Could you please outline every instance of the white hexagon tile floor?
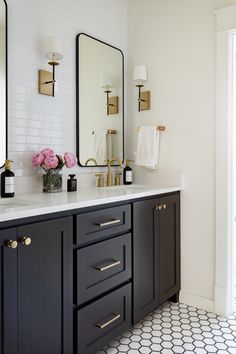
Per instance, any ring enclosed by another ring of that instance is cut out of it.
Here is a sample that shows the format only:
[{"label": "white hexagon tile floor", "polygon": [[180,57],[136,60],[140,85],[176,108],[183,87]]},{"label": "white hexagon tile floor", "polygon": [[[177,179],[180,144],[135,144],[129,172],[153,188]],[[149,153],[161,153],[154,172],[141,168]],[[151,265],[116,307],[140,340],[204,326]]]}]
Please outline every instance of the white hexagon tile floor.
[{"label": "white hexagon tile floor", "polygon": [[180,353],[191,354],[189,353],[202,354],[214,353],[223,354],[236,354],[236,314],[225,318],[217,316],[214,314],[185,305],[180,303],[176,304],[167,302],[163,306],[147,316],[141,321],[134,325],[131,330],[125,333],[112,342],[103,350],[96,354],[119,354],[123,353],[134,354],[141,354],[158,353],[165,354]]}]

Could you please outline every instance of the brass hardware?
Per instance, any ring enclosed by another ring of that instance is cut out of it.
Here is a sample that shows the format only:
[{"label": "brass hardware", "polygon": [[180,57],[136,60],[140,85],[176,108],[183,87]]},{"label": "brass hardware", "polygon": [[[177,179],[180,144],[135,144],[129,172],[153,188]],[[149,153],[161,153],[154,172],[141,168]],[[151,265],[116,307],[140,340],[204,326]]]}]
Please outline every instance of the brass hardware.
[{"label": "brass hardware", "polygon": [[121,168],[122,164],[122,163],[120,159],[115,157],[113,158],[107,162],[111,165],[113,162],[117,161]]},{"label": "brass hardware", "polygon": [[166,204],[163,204],[163,209],[166,209],[167,208]]},{"label": "brass hardware", "polygon": [[140,95],[139,101],[140,107],[140,111],[149,110],[151,109],[151,92],[149,91],[143,91],[145,92],[141,92]]},{"label": "brass hardware", "polygon": [[120,219],[117,219],[113,220],[99,224],[96,224],[100,227],[103,227],[116,224],[121,222],[121,220]]},{"label": "brass hardware", "polygon": [[47,95],[54,97],[55,93],[55,82],[56,84],[55,75],[55,69],[59,64],[59,62],[57,62],[63,58],[62,52],[61,54],[60,42],[59,38],[58,38],[51,36],[47,38],[45,49],[46,53],[45,52],[45,57],[50,60],[48,63],[52,68],[52,73],[44,70],[39,70],[39,78],[38,80],[39,84],[39,88],[38,92],[42,94]]},{"label": "brass hardware", "polygon": [[109,134],[113,135],[117,134],[117,130],[112,129],[108,129],[107,132],[108,136]]},{"label": "brass hardware", "polygon": [[121,177],[122,173],[120,172],[116,172],[115,175],[115,186],[120,186],[121,184]]},{"label": "brass hardware", "polygon": [[109,159],[107,163],[108,167],[107,180],[107,186],[112,186],[113,184],[112,177],[111,166],[113,162],[117,161],[120,167],[122,167],[122,163],[120,159],[115,157],[113,158],[110,160]]},{"label": "brass hardware", "polygon": [[120,113],[119,112],[119,97],[117,96],[113,96],[115,97],[109,97],[108,104],[109,115],[116,114]]},{"label": "brass hardware", "polygon": [[111,172],[111,170],[110,172],[108,168],[108,172],[106,180],[106,185],[108,186],[112,186],[113,184],[113,176]]},{"label": "brass hardware", "polygon": [[163,206],[161,203],[160,205],[156,205],[155,208],[157,210],[162,210]]},{"label": "brass hardware", "polygon": [[45,70],[39,70],[38,73],[38,92],[41,94],[51,96],[53,95],[53,73]]},{"label": "brass hardware", "polygon": [[97,161],[93,158],[89,158],[87,161],[86,159],[85,166],[88,166],[88,164],[91,160],[92,163],[93,161],[94,163],[97,167]]},{"label": "brass hardware", "polygon": [[[158,126],[155,128],[159,131],[165,131],[166,129],[166,127],[164,126]],[[139,128],[141,127],[137,128],[137,132],[139,132],[141,128]]]},{"label": "brass hardware", "polygon": [[120,263],[122,262],[118,261],[113,260],[112,263],[110,263],[106,265],[103,264],[103,266],[96,266],[95,269],[100,271],[101,272],[102,272],[109,269],[117,266],[121,264]]},{"label": "brass hardware", "polygon": [[98,182],[97,187],[104,187],[104,177],[102,173],[100,174],[95,174],[96,177],[98,177]]},{"label": "brass hardware", "polygon": [[113,313],[112,315],[113,317],[111,319],[104,323],[100,322],[96,323],[96,326],[101,329],[103,329],[117,320],[122,316],[119,314],[117,314]]},{"label": "brass hardware", "polygon": [[[107,131],[107,135],[111,134],[112,135],[113,135],[117,134],[117,130],[113,129],[108,129]],[[95,133],[95,131],[92,131],[92,135],[96,134]]]},{"label": "brass hardware", "polygon": [[30,237],[22,237],[20,240],[20,241],[23,245],[28,246],[30,245],[32,241]]},{"label": "brass hardware", "polygon": [[6,242],[6,246],[12,249],[16,249],[18,246],[18,242],[15,240],[10,240]]},{"label": "brass hardware", "polygon": [[106,100],[107,112],[107,116],[112,115],[110,114],[115,114],[119,113],[119,97],[117,96],[110,97],[111,89],[107,89],[103,92],[106,93]]},{"label": "brass hardware", "polygon": [[149,91],[145,91],[141,92],[141,88],[145,86],[143,84],[139,84],[135,86],[138,88],[138,111],[150,110],[151,106],[151,92]]}]

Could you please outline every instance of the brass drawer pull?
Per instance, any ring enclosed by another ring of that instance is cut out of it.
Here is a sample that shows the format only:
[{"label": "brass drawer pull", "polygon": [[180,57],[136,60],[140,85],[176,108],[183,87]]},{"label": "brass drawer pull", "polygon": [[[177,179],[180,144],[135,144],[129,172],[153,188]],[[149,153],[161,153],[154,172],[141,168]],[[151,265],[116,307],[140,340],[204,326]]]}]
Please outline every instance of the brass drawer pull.
[{"label": "brass drawer pull", "polygon": [[14,240],[10,240],[6,242],[6,246],[12,249],[16,249],[18,246],[18,242]]},{"label": "brass drawer pull", "polygon": [[120,265],[121,262],[119,261],[113,261],[113,262],[106,265],[100,266],[96,266],[95,269],[100,271],[101,272],[102,272],[109,269],[114,267]]},{"label": "brass drawer pull", "polygon": [[113,318],[108,321],[104,323],[103,323],[100,322],[96,323],[96,325],[99,329],[103,329],[111,324],[120,318],[122,316],[119,314],[114,314],[116,313],[112,314],[113,316]]},{"label": "brass drawer pull", "polygon": [[167,205],[165,204],[163,204],[163,209],[166,209],[167,207]]},{"label": "brass drawer pull", "polygon": [[161,209],[162,211],[163,205],[161,204],[160,205],[156,205],[155,208],[155,209],[160,211]]},{"label": "brass drawer pull", "polygon": [[96,224],[100,227],[103,227],[116,224],[121,222],[121,220],[119,219],[115,219],[117,220],[114,220],[102,223],[100,224]]}]

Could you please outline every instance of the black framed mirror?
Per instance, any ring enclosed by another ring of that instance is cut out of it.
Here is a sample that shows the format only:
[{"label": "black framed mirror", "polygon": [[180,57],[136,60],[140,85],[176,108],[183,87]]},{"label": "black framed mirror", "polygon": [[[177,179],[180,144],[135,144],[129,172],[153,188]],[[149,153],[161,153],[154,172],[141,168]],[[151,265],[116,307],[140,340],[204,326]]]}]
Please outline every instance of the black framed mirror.
[{"label": "black framed mirror", "polygon": [[7,4],[5,0],[0,0],[0,108],[1,106],[0,113],[0,167],[3,166],[7,157]]},{"label": "black framed mirror", "polygon": [[77,153],[79,165],[83,167],[100,166],[107,166],[107,161],[114,157],[124,160],[124,57],[123,52],[119,49],[84,33],[79,33],[76,38],[76,95],[77,109],[76,120],[77,124],[76,131],[76,135]]}]

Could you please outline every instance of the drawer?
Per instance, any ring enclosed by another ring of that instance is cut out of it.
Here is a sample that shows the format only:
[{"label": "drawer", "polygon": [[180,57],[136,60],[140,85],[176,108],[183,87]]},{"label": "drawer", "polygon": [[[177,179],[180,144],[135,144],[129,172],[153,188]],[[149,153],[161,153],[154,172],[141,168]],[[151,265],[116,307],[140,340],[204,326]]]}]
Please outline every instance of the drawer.
[{"label": "drawer", "polygon": [[77,253],[76,257],[77,285],[77,306],[107,291],[127,280],[131,278],[131,234],[126,234],[115,238],[103,241],[94,245],[89,246],[76,251]]},{"label": "drawer", "polygon": [[76,240],[77,245],[85,245],[108,237],[119,233],[123,233],[131,229],[131,206],[129,203],[128,205],[120,206],[98,210],[77,215],[76,220],[77,223]]},{"label": "drawer", "polygon": [[128,284],[86,307],[78,311],[76,316],[77,324],[77,354],[93,354],[97,351],[105,346],[113,339],[124,331],[131,327],[131,285]]}]

